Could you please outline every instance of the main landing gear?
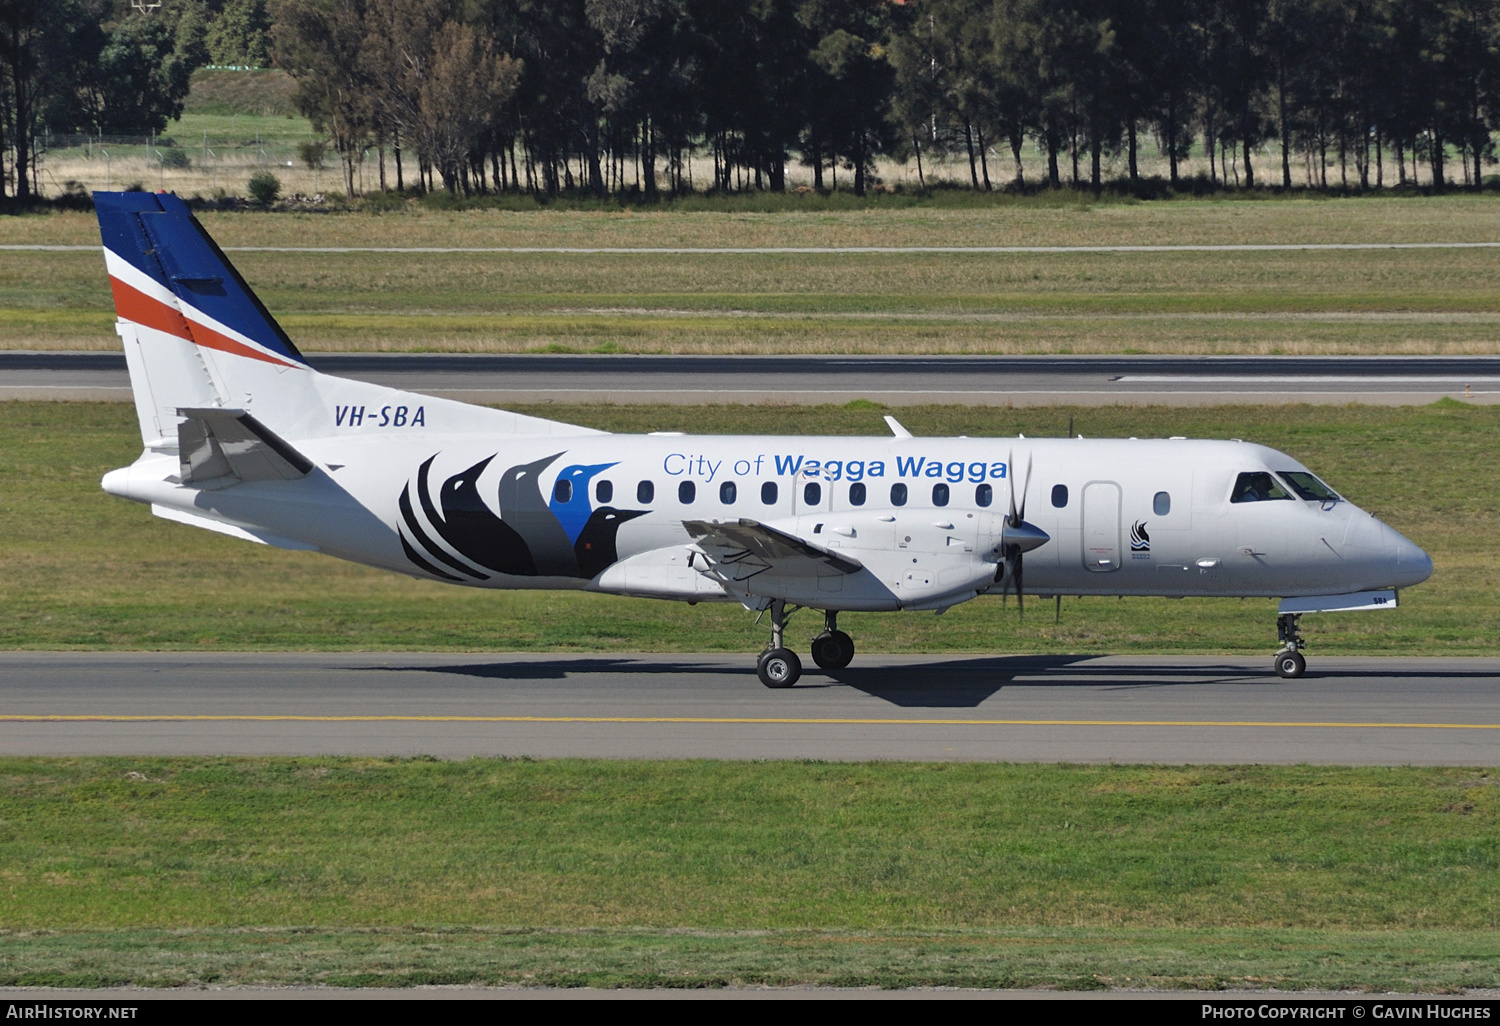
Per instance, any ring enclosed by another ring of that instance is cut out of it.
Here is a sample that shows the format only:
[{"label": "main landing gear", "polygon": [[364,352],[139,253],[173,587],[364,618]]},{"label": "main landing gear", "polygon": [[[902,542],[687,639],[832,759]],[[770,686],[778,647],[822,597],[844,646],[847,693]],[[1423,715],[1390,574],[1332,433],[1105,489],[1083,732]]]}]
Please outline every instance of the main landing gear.
[{"label": "main landing gear", "polygon": [[784,646],[784,631],[786,620],[785,601],[777,599],[772,602],[770,608],[772,624],[771,640],[766,650],[760,655],[757,666],[758,677],[765,686],[771,688],[790,688],[798,681],[802,671],[801,659],[795,653]]},{"label": "main landing gear", "polygon": [[1301,651],[1306,644],[1300,633],[1299,623],[1301,614],[1280,614],[1277,620],[1278,639],[1282,646],[1276,654],[1274,664],[1276,673],[1282,678],[1293,679],[1302,677],[1306,668],[1306,661]]},{"label": "main landing gear", "polygon": [[[784,635],[787,617],[786,604],[781,600],[775,600],[770,604],[771,622],[771,640],[766,650],[759,656],[756,673],[764,685],[771,688],[789,688],[796,684],[802,672],[802,663],[797,654],[784,645]],[[845,668],[853,659],[855,652],[854,640],[847,634],[837,629],[837,613],[829,610],[825,615],[825,626],[822,632],[812,639],[811,656],[816,665],[825,671],[832,672]]]},{"label": "main landing gear", "polygon": [[855,652],[854,641],[848,634],[837,629],[837,611],[826,611],[825,616],[825,629],[811,640],[811,654],[814,662],[823,670],[833,672],[847,667],[853,659]]}]

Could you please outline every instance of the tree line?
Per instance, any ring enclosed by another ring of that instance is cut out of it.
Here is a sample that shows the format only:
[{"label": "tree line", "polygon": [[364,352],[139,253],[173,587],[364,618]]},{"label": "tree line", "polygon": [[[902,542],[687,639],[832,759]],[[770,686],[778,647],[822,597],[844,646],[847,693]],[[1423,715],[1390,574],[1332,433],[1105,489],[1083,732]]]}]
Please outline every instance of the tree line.
[{"label": "tree line", "polygon": [[[279,66],[295,77],[297,105],[334,144],[351,195],[373,160],[380,188],[609,194],[786,189],[789,165],[804,166],[818,189],[871,187],[878,157],[912,162],[923,186],[933,157],[959,160],[974,188],[1076,184],[1102,188],[1106,161],[1119,161],[1130,181],[1138,181],[1143,146],[1164,159],[1174,187],[1188,158],[1207,159],[1209,180],[1221,184],[1362,188],[1415,183],[1421,170],[1431,184],[1480,183],[1500,115],[1500,0],[807,0],[168,0],[153,14],[131,13],[126,0],[0,0],[0,142],[13,154],[8,177],[23,196],[36,130],[142,131],[178,115],[192,68],[207,62]],[[1041,154],[1046,173],[1028,182],[1022,155]]]}]

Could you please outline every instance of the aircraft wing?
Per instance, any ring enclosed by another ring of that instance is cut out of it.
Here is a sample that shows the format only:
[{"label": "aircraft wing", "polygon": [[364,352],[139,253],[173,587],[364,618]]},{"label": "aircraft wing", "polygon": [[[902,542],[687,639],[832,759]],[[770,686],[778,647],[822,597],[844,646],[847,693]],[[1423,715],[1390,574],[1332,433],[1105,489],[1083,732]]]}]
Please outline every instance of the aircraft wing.
[{"label": "aircraft wing", "polygon": [[181,408],[177,413],[186,419],[179,424],[178,435],[182,482],[187,483],[237,476],[241,481],[293,480],[306,476],[313,468],[312,462],[245,411],[216,408]]},{"label": "aircraft wing", "polygon": [[696,543],[714,562],[743,569],[733,574],[734,579],[743,580],[767,570],[794,576],[826,575],[829,569],[845,574],[853,574],[863,569],[863,564],[852,557],[824,548],[797,536],[750,519],[725,522],[684,521],[684,527]]}]

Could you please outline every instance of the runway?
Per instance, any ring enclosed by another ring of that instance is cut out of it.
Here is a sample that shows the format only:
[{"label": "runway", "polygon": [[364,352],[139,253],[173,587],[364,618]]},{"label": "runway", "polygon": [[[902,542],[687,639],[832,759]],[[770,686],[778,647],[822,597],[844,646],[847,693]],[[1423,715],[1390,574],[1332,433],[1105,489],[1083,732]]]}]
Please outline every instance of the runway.
[{"label": "runway", "polygon": [[[1500,403],[1500,357],[992,357],[682,356],[483,354],[339,354],[309,354],[310,364],[329,373],[469,402],[496,404],[565,403],[765,403],[795,405],[840,404],[861,398],[893,406],[921,404],[1008,405],[1204,405],[1250,403],[1425,405],[1447,396],[1479,403]],[[0,399],[129,400],[130,392],[123,354],[111,352],[0,352]]]},{"label": "runway", "polygon": [[0,753],[7,755],[384,755],[875,760],[879,759],[1096,762],[1500,765],[1500,659],[1312,658],[1308,677],[1288,682],[1271,674],[1269,657],[867,656],[833,677],[810,668],[797,688],[774,692],[754,677],[752,655],[0,653]]}]

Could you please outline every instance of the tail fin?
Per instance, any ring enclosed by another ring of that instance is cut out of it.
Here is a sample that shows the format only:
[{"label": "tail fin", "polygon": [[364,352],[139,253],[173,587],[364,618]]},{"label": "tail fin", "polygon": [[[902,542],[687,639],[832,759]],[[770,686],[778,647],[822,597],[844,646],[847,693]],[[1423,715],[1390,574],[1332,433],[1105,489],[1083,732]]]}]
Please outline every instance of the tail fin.
[{"label": "tail fin", "polygon": [[124,344],[143,440],[148,449],[177,453],[186,411],[214,408],[254,413],[257,422],[287,439],[366,433],[365,410],[400,411],[395,417],[371,412],[369,422],[440,431],[482,430],[496,433],[534,435],[595,433],[588,429],[327,376],[314,371],[181,199],[169,193],[96,192],[94,198],[117,315],[117,330]]},{"label": "tail fin", "polygon": [[162,193],[96,193],[94,198],[118,320],[117,328],[125,345],[144,440],[149,444],[163,439],[175,444],[177,408],[236,405],[236,389],[215,358],[216,353],[245,358],[282,370],[306,367],[304,358],[178,196]]}]

